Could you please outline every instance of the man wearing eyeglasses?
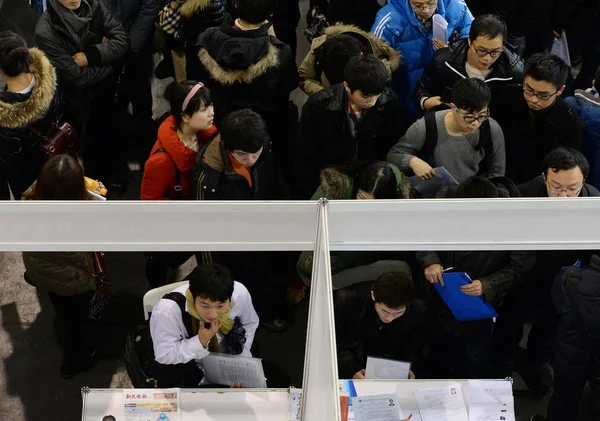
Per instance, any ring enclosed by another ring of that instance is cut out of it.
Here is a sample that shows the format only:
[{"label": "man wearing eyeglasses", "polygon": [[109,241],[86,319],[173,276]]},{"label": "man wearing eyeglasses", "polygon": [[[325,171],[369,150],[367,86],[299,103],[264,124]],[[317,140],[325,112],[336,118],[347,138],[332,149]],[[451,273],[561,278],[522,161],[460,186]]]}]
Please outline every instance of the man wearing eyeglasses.
[{"label": "man wearing eyeglasses", "polygon": [[[504,177],[505,163],[504,137],[500,127],[495,121],[489,118],[490,89],[482,80],[469,78],[457,81],[452,87],[451,109],[428,114],[414,123],[387,155],[387,161],[399,167],[401,171],[407,174],[412,172],[421,179],[428,180],[436,176],[435,167],[444,167],[459,183],[476,174],[491,177]],[[435,119],[431,125],[431,118]]]},{"label": "man wearing eyeglasses", "polygon": [[497,117],[506,139],[506,175],[517,184],[528,181],[539,175],[542,170],[542,161],[549,152],[559,147],[573,148],[581,151],[583,146],[584,126],[580,118],[565,102],[560,96],[564,89],[566,80],[570,70],[566,63],[557,56],[546,54],[535,54],[526,62],[524,83],[522,89],[513,89],[506,93],[512,99],[504,112]]},{"label": "man wearing eyeglasses", "polygon": [[464,0],[390,0],[378,13],[371,31],[401,53],[403,64],[393,75],[393,89],[405,105],[407,112],[406,119],[415,120],[419,114],[413,100],[414,91],[426,65],[431,61],[435,50],[447,46],[441,42],[433,39],[432,18],[436,13],[440,15],[448,22],[447,35],[450,41],[467,37],[473,18]]},{"label": "man wearing eyeglasses", "polygon": [[452,84],[461,79],[468,78],[476,78],[485,81],[492,93],[492,100],[490,106],[490,111],[492,116],[502,111],[506,103],[502,98],[502,90],[509,84],[515,85],[523,83],[523,62],[517,55],[504,48],[504,42],[507,36],[507,30],[506,25],[502,19],[494,15],[483,15],[477,17],[473,22],[470,29],[469,38],[456,41],[447,48],[437,50],[432,61],[425,69],[415,91],[415,100],[420,108],[424,111],[447,108],[449,103]]},{"label": "man wearing eyeglasses", "polygon": [[[572,265],[579,260],[586,261],[590,256],[590,251],[574,250],[548,250],[536,252],[536,265],[531,282],[524,282],[514,295],[507,299],[508,306],[517,308],[517,320],[511,321],[511,315],[504,315],[504,324],[518,323],[517,329],[521,329],[525,320],[531,320],[531,329],[529,333],[526,350],[523,355],[516,359],[515,369],[522,377],[531,392],[542,394],[547,393],[552,385],[552,372],[550,366],[550,357],[552,341],[555,335],[558,319],[552,304],[550,292],[553,280],[563,267]],[[585,182],[590,166],[583,154],[575,149],[557,148],[548,153],[543,160],[541,174],[532,180],[517,186],[523,197],[536,197],[569,198],[600,196],[600,191]],[[519,338],[516,337],[512,347],[517,350]]]}]

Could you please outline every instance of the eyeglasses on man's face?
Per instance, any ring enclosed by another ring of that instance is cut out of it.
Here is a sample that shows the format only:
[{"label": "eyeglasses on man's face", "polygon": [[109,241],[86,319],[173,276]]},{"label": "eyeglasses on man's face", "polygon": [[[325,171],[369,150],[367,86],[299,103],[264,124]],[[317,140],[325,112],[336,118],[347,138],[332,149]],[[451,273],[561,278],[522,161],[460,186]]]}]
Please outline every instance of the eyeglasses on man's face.
[{"label": "eyeglasses on man's face", "polygon": [[477,116],[461,110],[458,110],[458,113],[461,117],[466,123],[471,124],[475,122],[482,123],[487,120],[489,119],[490,115],[489,113],[482,114]]},{"label": "eyeglasses on man's face", "polygon": [[410,6],[412,10],[416,12],[420,11],[436,9],[437,7],[437,0],[435,1],[419,4],[415,4],[411,2],[410,1]]},{"label": "eyeglasses on man's face", "polygon": [[489,51],[476,46],[473,42],[472,45],[478,57],[483,58],[487,55],[489,55],[492,59],[496,59],[497,58],[502,54],[502,50],[495,50]]},{"label": "eyeglasses on man's face", "polygon": [[540,93],[536,92],[527,85],[525,85],[523,90],[525,95],[529,98],[536,97],[538,100],[543,101],[547,101],[551,99],[553,97],[559,92],[559,88],[554,92],[550,94],[545,92]]},{"label": "eyeglasses on man's face", "polygon": [[562,186],[554,184],[554,182],[550,182],[546,176],[544,178],[545,183],[552,195],[559,196],[564,193],[567,197],[577,197],[583,187],[585,180],[584,180],[576,186],[575,185],[567,187]]}]

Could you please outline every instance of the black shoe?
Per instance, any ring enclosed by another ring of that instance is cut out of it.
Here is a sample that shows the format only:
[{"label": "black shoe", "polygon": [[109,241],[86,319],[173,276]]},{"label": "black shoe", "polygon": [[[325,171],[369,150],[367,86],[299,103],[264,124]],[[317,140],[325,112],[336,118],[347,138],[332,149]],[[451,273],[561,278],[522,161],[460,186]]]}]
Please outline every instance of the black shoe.
[{"label": "black shoe", "polygon": [[71,359],[63,358],[63,362],[61,366],[60,372],[61,376],[65,379],[69,379],[82,372],[88,371],[94,367],[96,363],[95,350],[93,350],[90,355],[87,356],[81,360],[77,361],[72,361]]},{"label": "black shoe", "polygon": [[517,360],[514,370],[520,374],[529,390],[535,394],[544,395],[550,391],[553,383],[553,372],[549,362],[539,362],[535,363],[530,360],[532,359],[522,358]]},{"label": "black shoe", "polygon": [[174,70],[173,63],[174,62],[163,59],[157,66],[155,70],[155,77],[160,80],[165,79],[170,77],[174,77]]},{"label": "black shoe", "polygon": [[543,416],[539,414],[534,414],[530,419],[530,421],[546,421],[546,418]]},{"label": "black shoe", "polygon": [[272,319],[262,323],[262,326],[269,331],[276,333],[281,333],[287,330],[287,323],[282,319],[278,318],[274,318]]}]

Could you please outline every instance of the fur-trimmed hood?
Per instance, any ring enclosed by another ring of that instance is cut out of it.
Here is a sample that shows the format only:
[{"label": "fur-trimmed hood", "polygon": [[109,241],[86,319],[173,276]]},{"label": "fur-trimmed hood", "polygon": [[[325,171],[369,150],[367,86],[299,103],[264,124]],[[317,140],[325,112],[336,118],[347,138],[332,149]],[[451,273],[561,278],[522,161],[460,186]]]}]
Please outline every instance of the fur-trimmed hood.
[{"label": "fur-trimmed hood", "polygon": [[[354,184],[354,180],[348,175],[333,166],[322,170],[320,174],[320,186],[323,193],[326,198],[332,200],[351,200],[356,198],[353,196]],[[410,197],[410,185],[407,177],[404,176],[397,166],[388,163],[396,178],[399,196],[406,198]]]},{"label": "fur-trimmed hood", "polygon": [[224,85],[232,85],[236,83],[250,84],[255,80],[280,64],[280,51],[275,45],[278,40],[268,35],[268,28],[264,27],[249,31],[243,31],[234,27],[233,19],[228,15],[220,28],[212,28],[206,31],[201,35],[197,45],[199,47],[198,58],[212,79]]},{"label": "fur-trimmed hood", "polygon": [[30,71],[36,79],[36,84],[28,97],[22,101],[5,101],[0,94],[0,127],[4,128],[15,129],[26,127],[31,123],[44,117],[52,104],[56,91],[57,81],[55,69],[42,51],[36,48],[30,48],[31,60]]},{"label": "fur-trimmed hood", "polygon": [[180,15],[185,18],[189,18],[198,12],[203,10],[210,4],[212,0],[186,0],[184,4],[180,7]]},{"label": "fur-trimmed hood", "polygon": [[339,23],[328,27],[323,31],[327,38],[347,33],[360,36],[365,41],[363,41],[375,56],[389,61],[391,70],[395,72],[401,64],[401,56],[400,52],[391,47],[384,41],[376,37],[372,34],[364,31],[356,26],[347,24]]}]

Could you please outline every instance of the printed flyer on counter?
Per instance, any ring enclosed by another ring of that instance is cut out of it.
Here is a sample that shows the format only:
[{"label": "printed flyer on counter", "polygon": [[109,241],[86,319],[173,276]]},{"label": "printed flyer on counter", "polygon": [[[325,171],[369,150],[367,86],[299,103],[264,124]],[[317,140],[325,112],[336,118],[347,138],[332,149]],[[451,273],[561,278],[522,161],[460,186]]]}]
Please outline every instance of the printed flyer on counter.
[{"label": "printed flyer on counter", "polygon": [[180,416],[180,389],[128,389],[123,391],[124,409],[124,421],[181,421]]}]

